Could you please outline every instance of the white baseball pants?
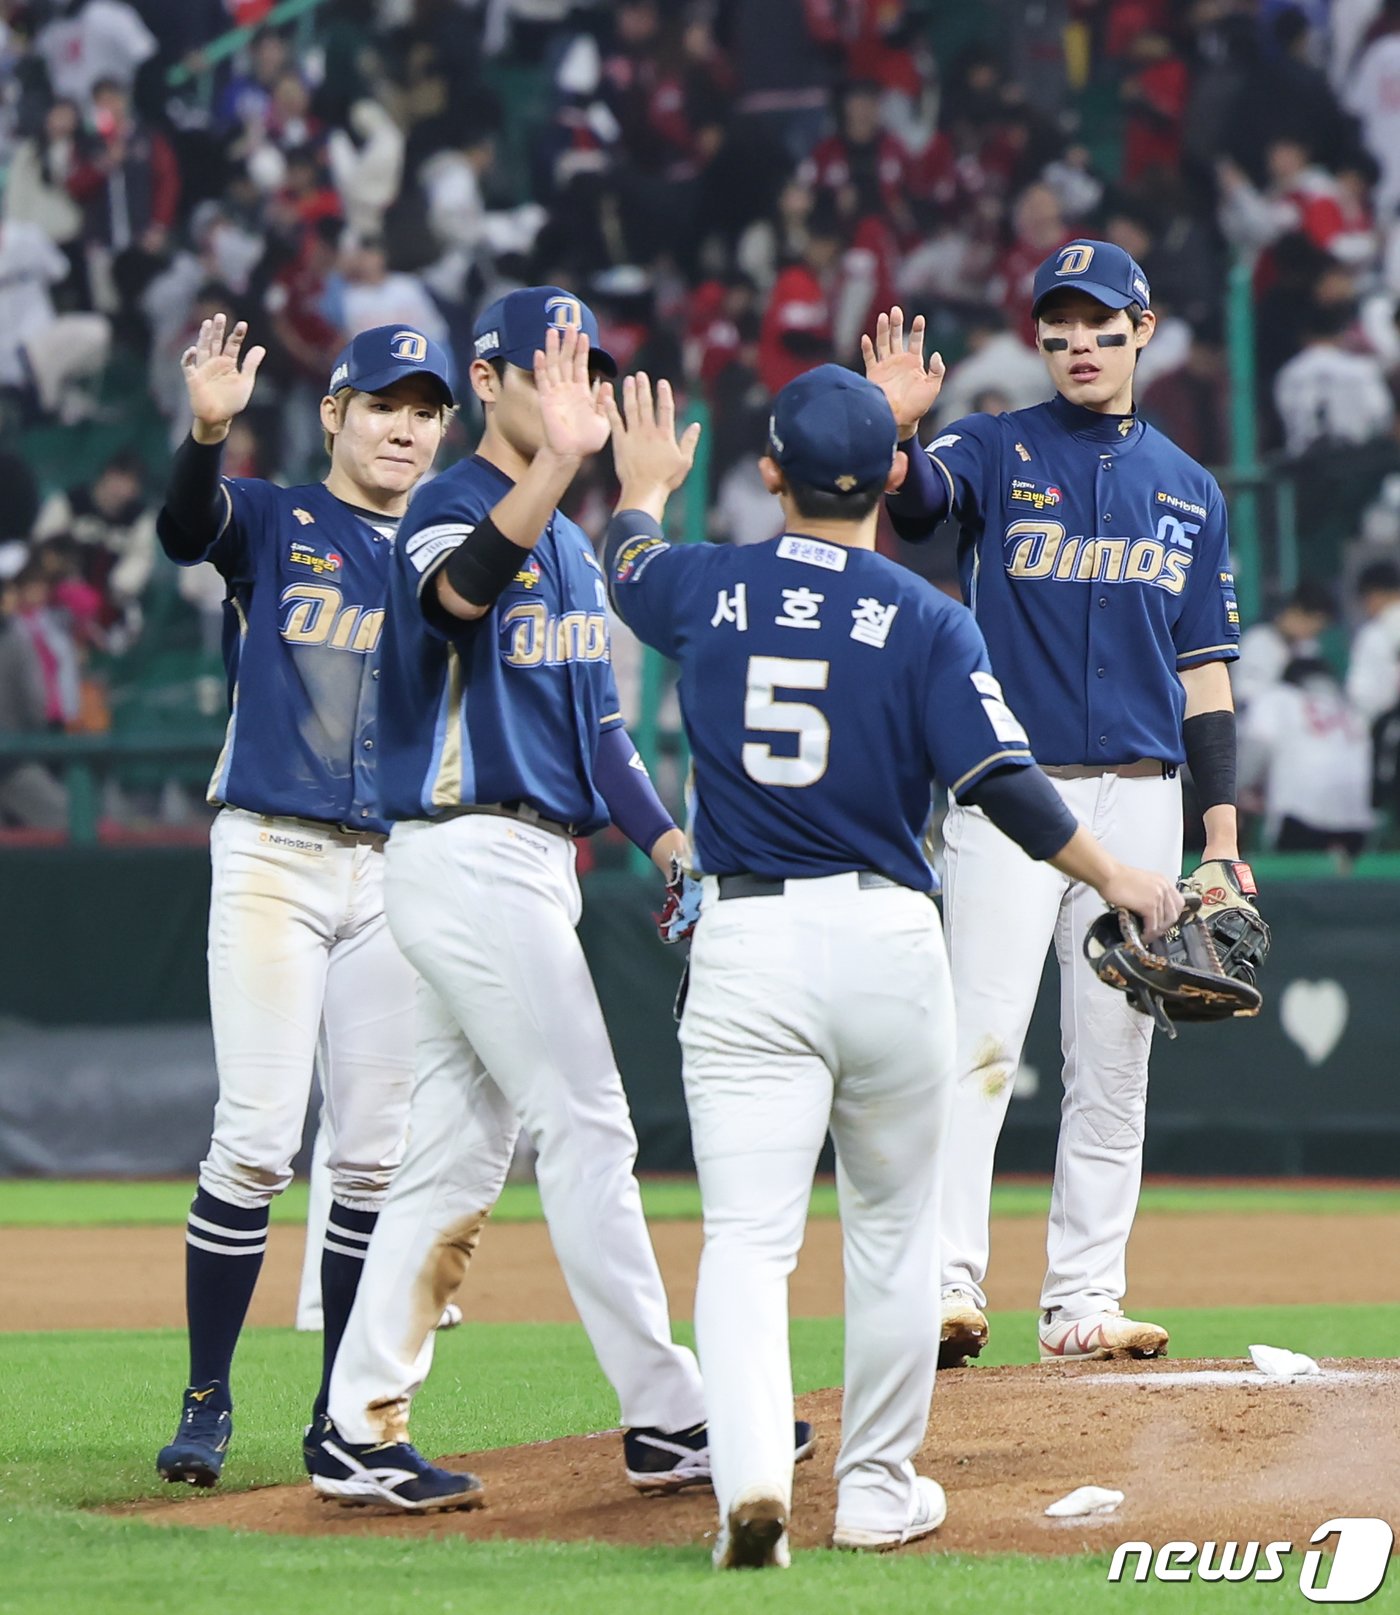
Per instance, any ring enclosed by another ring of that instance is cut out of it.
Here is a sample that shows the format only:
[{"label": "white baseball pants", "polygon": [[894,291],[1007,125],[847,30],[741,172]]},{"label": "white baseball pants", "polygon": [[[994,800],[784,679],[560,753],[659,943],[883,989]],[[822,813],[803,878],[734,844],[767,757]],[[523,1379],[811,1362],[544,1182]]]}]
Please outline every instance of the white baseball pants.
[{"label": "white baseball pants", "polygon": [[321,1282],[321,1257],[332,1201],[329,1167],[331,1140],[323,1109],[316,1135],[308,1178],[308,1211],[303,1261],[295,1318],[295,1328],[301,1332],[319,1332],[324,1323]]},{"label": "white baseball pants", "polygon": [[384,854],[378,847],[346,838],[330,828],[224,808],[211,829],[212,891],[209,926],[209,984],[219,1090],[210,1149],[198,1176],[202,1186],[222,1200],[244,1207],[262,1206],[291,1182],[291,1163],[301,1143],[314,1069],[319,1073],[334,1145],[329,1165],[335,1197],[350,1208],[378,1209],[401,1155],[412,1073],[414,976],[390,935],[383,912]]},{"label": "white baseball pants", "polygon": [[788,1331],[788,1281],[801,1246],[816,1163],[829,1128],[836,1146],[845,1271],[845,1361],[842,1444],[836,1463],[839,1523],[878,1530],[902,1529],[908,1517],[915,1455],[924,1437],[933,1388],[937,1345],[938,1182],[954,1052],[952,992],[937,911],[930,899],[904,888],[860,889],[856,874],[788,882],[782,895],[719,900],[716,881],[706,878],[703,912],[692,946],[690,992],[681,1027],[686,1094],[704,1212],[705,1240],[696,1299],[696,1333],[705,1385],[714,1481],[721,1521],[735,1496],[757,1485],[792,1500],[793,1398]]},{"label": "white baseball pants", "polygon": [[422,977],[408,1151],[381,1213],[332,1380],[330,1410],[337,1427],[352,1442],[405,1440],[411,1399],[429,1372],[438,1318],[461,1281],[487,1215],[501,1192],[521,1124],[537,1147],[540,1196],[558,1260],[603,1372],[617,1391],[623,1424],[681,1431],[704,1418],[699,1372],[692,1352],[672,1343],[667,1304],[632,1170],[637,1146],[627,1103],[576,927],[582,909],[572,841],[507,818],[475,815],[395,826],[388,851],[386,903],[393,934]]},{"label": "white baseball pants", "polygon": [[[1082,953],[1085,931],[1104,906],[1098,894],[1028,856],[976,809],[954,805],[945,820],[945,917],[957,1014],[957,1077],[948,1135],[942,1218],[942,1287],[963,1289],[985,1307],[993,1163],[1048,949],[1052,942],[1059,962],[1064,1095],[1047,1239],[1048,1268],[1039,1305],[1075,1318],[1118,1305],[1126,1291],[1126,1248],[1140,1193],[1151,1020],[1130,1008],[1125,996],[1100,982]],[[1127,778],[1108,772],[1087,777],[1051,780],[1073,813],[1120,859],[1174,878],[1181,872],[1182,796],[1177,778]]]}]

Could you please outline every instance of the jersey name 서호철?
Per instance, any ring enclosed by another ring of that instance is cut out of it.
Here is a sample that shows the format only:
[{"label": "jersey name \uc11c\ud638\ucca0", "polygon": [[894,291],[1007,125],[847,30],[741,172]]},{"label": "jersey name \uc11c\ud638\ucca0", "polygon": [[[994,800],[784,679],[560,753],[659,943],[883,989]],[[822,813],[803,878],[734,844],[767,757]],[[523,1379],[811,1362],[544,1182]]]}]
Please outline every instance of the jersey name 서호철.
[{"label": "jersey name \uc11c\ud638\ucca0", "polygon": [[227,581],[223,646],[231,709],[225,739],[209,789],[209,800],[266,815],[300,817],[381,831],[374,774],[377,655],[384,616],[383,601],[397,520],[351,507],[317,484],[284,489],[260,480],[222,479],[228,515],[218,536],[199,560],[210,560]]},{"label": "jersey name \uc11c\ud638\ucca0", "polygon": [[1003,699],[972,615],[912,573],[879,555],[792,534],[755,546],[667,545],[655,523],[639,512],[623,512],[613,521],[606,560],[614,605],[641,639],[680,663],[680,697],[695,764],[694,841],[698,866],[705,874],[751,873],[768,878],[815,877],[871,868],[912,889],[933,892],[936,881],[922,850],[935,775],[953,789],[966,789],[993,769],[1033,762],[1024,731]]},{"label": "jersey name \uc11c\ud638\ucca0", "polygon": [[927,448],[936,473],[945,479],[959,531],[959,568],[965,596],[985,635],[994,668],[1039,760],[1050,765],[1110,765],[1148,758],[1181,764],[1184,697],[1178,671],[1237,656],[1239,625],[1223,497],[1213,476],[1137,416],[1105,416],[1058,399],[1001,416],[973,415],[951,423]]},{"label": "jersey name \uc11c\ud638\ucca0", "polygon": [[404,522],[391,571],[379,703],[381,802],[389,820],[434,819],[462,806],[525,802],[544,817],[584,835],[606,826],[610,815],[592,776],[599,735],[623,722],[612,672],[602,571],[586,533],[558,511],[492,610],[475,622],[453,619],[427,594],[447,557],[510,491],[513,482],[488,462],[475,456],[452,467],[416,493]]}]

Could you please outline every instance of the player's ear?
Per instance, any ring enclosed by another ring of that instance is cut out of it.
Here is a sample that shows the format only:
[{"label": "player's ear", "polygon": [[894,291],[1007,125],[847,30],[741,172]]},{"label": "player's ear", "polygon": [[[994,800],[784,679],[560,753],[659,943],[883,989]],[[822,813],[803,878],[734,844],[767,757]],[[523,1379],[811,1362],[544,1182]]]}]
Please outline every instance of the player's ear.
[{"label": "player's ear", "polygon": [[1145,346],[1155,332],[1156,318],[1155,314],[1149,310],[1144,310],[1140,316],[1138,324],[1133,333],[1135,347],[1140,350]]},{"label": "player's ear", "polygon": [[785,491],[786,485],[784,475],[781,468],[771,456],[763,455],[757,463],[765,487],[770,494],[779,495]]},{"label": "player's ear", "polygon": [[343,424],[341,413],[336,398],[327,394],[320,402],[320,420],[326,434],[333,439],[339,432]]},{"label": "player's ear", "polygon": [[500,378],[491,364],[484,360],[474,359],[470,366],[468,375],[472,391],[475,397],[483,403],[495,403],[499,400]]},{"label": "player's ear", "polygon": [[903,450],[895,449],[890,472],[886,481],[884,490],[886,494],[896,492],[902,485],[907,475],[909,466],[908,456]]}]

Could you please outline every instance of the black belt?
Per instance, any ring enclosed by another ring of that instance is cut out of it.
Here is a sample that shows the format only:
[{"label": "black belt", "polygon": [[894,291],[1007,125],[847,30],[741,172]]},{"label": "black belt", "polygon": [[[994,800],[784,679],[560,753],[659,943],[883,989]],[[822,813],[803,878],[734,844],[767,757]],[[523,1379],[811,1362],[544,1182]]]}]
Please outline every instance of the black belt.
[{"label": "black belt", "polygon": [[[787,880],[766,878],[745,872],[717,876],[718,900],[773,896],[784,894]],[[901,888],[901,884],[877,871],[863,870],[857,872],[857,887],[862,890]]]},{"label": "black belt", "polygon": [[441,818],[450,818],[477,815],[485,815],[512,818],[561,837],[571,839],[580,834],[576,827],[555,821],[544,816],[530,803],[523,801],[513,801],[494,804],[466,804],[446,809]]}]

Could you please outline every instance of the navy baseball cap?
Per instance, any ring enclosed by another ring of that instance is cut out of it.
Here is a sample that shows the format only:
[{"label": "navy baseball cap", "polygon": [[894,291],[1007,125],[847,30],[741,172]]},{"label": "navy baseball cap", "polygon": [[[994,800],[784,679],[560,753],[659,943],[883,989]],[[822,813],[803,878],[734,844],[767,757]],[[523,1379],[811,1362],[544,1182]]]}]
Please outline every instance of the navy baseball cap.
[{"label": "navy baseball cap", "polygon": [[595,315],[581,299],[557,286],[538,286],[519,289],[500,298],[481,313],[473,330],[474,356],[479,359],[501,358],[521,368],[532,369],[535,351],[544,349],[547,330],[551,327],[561,330],[580,328],[589,339],[591,361],[596,358],[599,367],[609,378],[617,374],[616,360],[599,345],[599,326]]},{"label": "navy baseball cap", "polygon": [[828,362],[798,376],[779,391],[770,416],[768,451],[792,481],[817,490],[843,494],[865,488],[889,476],[897,441],[897,427],[883,390],[865,378],[841,366]]},{"label": "navy baseball cap", "polygon": [[332,395],[346,387],[369,393],[381,392],[407,377],[423,374],[439,382],[447,405],[455,405],[452,359],[443,347],[416,329],[404,326],[386,325],[363,332],[353,338],[336,359],[327,390]]},{"label": "navy baseball cap", "polygon": [[1066,288],[1082,291],[1112,309],[1123,309],[1135,302],[1145,309],[1150,306],[1150,287],[1142,268],[1123,248],[1104,240],[1078,239],[1061,248],[1040,265],[1035,274],[1031,314],[1035,317],[1043,300],[1053,292]]}]

